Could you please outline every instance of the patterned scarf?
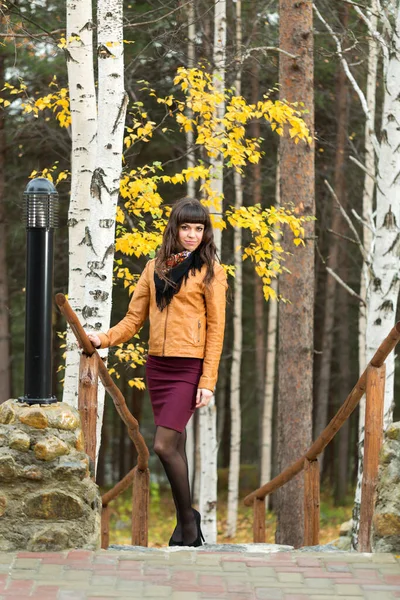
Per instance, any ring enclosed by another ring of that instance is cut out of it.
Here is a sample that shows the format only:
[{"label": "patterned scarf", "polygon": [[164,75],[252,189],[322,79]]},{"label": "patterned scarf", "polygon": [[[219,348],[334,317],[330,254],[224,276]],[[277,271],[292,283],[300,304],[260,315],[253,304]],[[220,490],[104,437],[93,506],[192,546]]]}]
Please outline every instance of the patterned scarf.
[{"label": "patterned scarf", "polygon": [[170,281],[165,281],[158,276],[154,271],[154,279],[156,291],[156,302],[160,311],[170,304],[175,294],[179,292],[183,281],[186,282],[190,274],[195,275],[196,271],[200,271],[203,265],[203,261],[200,256],[199,252],[184,251],[170,256],[166,262],[166,268],[164,272]]}]

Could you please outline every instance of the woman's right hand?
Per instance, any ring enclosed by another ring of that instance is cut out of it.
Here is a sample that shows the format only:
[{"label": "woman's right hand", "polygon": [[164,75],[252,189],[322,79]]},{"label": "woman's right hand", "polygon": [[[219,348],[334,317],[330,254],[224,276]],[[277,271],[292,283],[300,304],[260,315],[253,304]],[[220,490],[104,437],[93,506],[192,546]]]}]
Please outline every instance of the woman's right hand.
[{"label": "woman's right hand", "polygon": [[100,340],[99,336],[93,333],[87,333],[87,335],[89,339],[95,348],[100,348],[101,344],[101,340]]}]

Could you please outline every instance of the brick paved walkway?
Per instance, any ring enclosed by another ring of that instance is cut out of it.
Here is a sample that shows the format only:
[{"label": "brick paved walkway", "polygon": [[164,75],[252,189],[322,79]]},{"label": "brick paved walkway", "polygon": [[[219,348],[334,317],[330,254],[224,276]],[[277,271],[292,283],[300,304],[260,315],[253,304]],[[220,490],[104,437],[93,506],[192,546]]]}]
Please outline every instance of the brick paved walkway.
[{"label": "brick paved walkway", "polygon": [[191,549],[134,551],[105,551],[91,552],[77,550],[59,553],[0,553],[0,600],[98,600],[131,598],[179,600],[304,600],[308,598],[313,600],[348,599],[389,600],[400,597],[400,558],[386,554],[283,552],[264,554],[252,549],[247,553],[198,551]]}]

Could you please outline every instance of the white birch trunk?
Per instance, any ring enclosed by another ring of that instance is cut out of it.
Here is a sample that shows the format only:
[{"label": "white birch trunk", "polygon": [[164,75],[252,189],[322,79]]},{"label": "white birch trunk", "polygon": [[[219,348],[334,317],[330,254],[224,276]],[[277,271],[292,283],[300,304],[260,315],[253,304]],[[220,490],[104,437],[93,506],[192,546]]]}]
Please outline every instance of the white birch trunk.
[{"label": "white birch trunk", "polygon": [[[207,543],[216,543],[217,537],[217,520],[216,516],[217,498],[217,455],[218,449],[217,436],[215,399],[214,395],[209,405],[202,408],[199,415],[200,431],[201,476],[199,506],[204,525],[204,530]],[[214,84],[218,90],[225,90],[225,58],[226,36],[226,0],[214,0]],[[211,185],[214,192],[222,199],[223,189],[223,158],[221,154],[215,159],[211,160],[212,170]],[[218,254],[221,254],[222,233],[221,229],[214,229],[214,236]],[[217,116],[222,119],[225,109],[225,102],[217,107]],[[209,210],[218,220],[222,210],[222,201],[221,208]]]},{"label": "white birch trunk", "polygon": [[[195,474],[195,443],[194,418],[191,418],[186,429],[187,433],[186,452],[188,464],[189,482],[191,491],[193,497],[194,483],[195,477],[199,478],[200,473]],[[188,67],[193,69],[195,62],[195,37],[196,33],[195,24],[194,0],[190,0],[188,7]],[[194,141],[194,132],[189,130],[186,134],[187,158],[187,168],[192,168],[195,164]],[[187,193],[188,197],[195,197],[195,183],[194,179],[190,179],[187,183]],[[192,110],[188,108],[186,114],[189,119],[192,119],[193,114]]]},{"label": "white birch trunk", "polygon": [[[213,80],[213,84],[217,92],[224,92],[225,88],[226,45],[226,0],[215,0],[214,5],[214,40],[213,59],[214,63]],[[219,152],[217,156],[211,159],[211,187],[216,199],[217,207],[211,207],[210,212],[216,221],[220,221],[222,214],[223,182],[223,156]],[[221,252],[222,236],[222,229],[215,229],[214,234],[215,242],[219,253]],[[216,107],[217,118],[222,119],[225,112],[225,102],[223,101]]]},{"label": "white birch trunk", "polygon": [[[217,537],[217,520],[216,516],[217,496],[217,454],[218,450],[217,437],[215,396],[207,407],[202,408],[199,414],[200,450],[201,475],[200,486],[199,508],[203,519],[205,536],[208,543],[216,543]],[[225,83],[226,10],[226,0],[215,0],[214,9],[214,85],[219,89],[224,89]],[[211,160],[212,170],[211,187],[218,197],[222,198],[223,190],[223,157],[219,156]],[[222,233],[220,229],[214,229],[214,236],[219,256],[221,252]],[[217,107],[217,117],[222,118],[225,108],[225,103]],[[210,212],[218,219],[222,210],[222,205],[220,209],[211,209]]]},{"label": "white birch trunk", "polygon": [[[240,468],[241,436],[241,409],[240,400],[241,378],[242,334],[242,297],[243,293],[242,280],[242,253],[241,249],[242,241],[241,229],[237,226],[234,231],[234,255],[235,275],[233,321],[233,347],[231,369],[230,398],[230,417],[231,421],[230,442],[230,455],[228,485],[227,521],[226,537],[234,537],[236,533],[238,505]],[[234,175],[235,197],[235,207],[240,208],[243,202],[242,195],[242,176],[235,171]],[[240,0],[236,2],[240,5]]]},{"label": "white birch trunk", "polygon": [[216,512],[217,498],[217,456],[218,452],[216,424],[216,414],[215,397],[213,396],[211,401],[208,406],[200,408],[200,419],[199,417],[201,468],[201,481],[199,493],[199,507],[202,517],[202,528],[205,539],[208,544],[215,544],[217,541],[217,516]]},{"label": "white birch trunk", "polygon": [[[278,311],[278,304],[276,300],[270,300],[269,304],[266,357],[266,375],[264,399],[262,418],[261,466],[260,471],[260,486],[271,480],[272,440],[272,424],[274,400],[276,357],[277,335]],[[277,294],[278,290],[278,280],[276,279],[271,281],[271,287]],[[266,508],[268,508],[269,500],[270,496],[266,496]]]},{"label": "white birch trunk", "polygon": [[[376,161],[371,132],[371,123],[375,123],[376,103],[376,85],[379,51],[378,44],[375,38],[370,36],[369,42],[368,69],[366,89],[366,101],[371,117],[371,122],[367,119],[365,127],[365,158],[364,162],[367,172],[371,175],[365,174],[364,184],[362,212],[363,221],[373,227],[373,222],[372,218],[376,171]],[[364,394],[359,403],[358,444],[358,467],[353,524],[353,545],[356,546],[358,530],[358,513],[360,506],[364,448],[365,406],[366,399]],[[359,332],[358,336],[359,348],[359,374],[363,373],[367,365],[366,331],[367,327],[367,306],[360,303],[359,314]],[[370,270],[364,260],[362,267],[360,281],[360,297],[367,301],[367,293],[370,283]],[[368,226],[363,225],[363,244],[368,256],[371,257],[374,241],[372,231]],[[370,17],[372,26],[376,31],[378,27],[378,11],[377,0],[371,0],[371,12]]]},{"label": "white birch trunk", "polygon": [[[367,326],[367,362],[371,359],[377,348],[395,324],[400,281],[399,276],[400,224],[400,56],[400,7],[398,8],[396,27],[392,37],[392,50],[387,74],[385,78],[385,92],[383,111],[381,145],[378,166],[377,184],[376,237],[372,255],[372,268],[374,275],[374,281],[370,283],[367,294],[368,303]],[[394,352],[386,360],[387,375],[385,393],[384,424],[385,430],[392,421],[394,374]]]},{"label": "white birch trunk", "polygon": [[[371,128],[368,120],[365,126],[365,157],[364,164],[369,175],[365,175],[364,183],[362,213],[363,221],[372,227],[373,199],[374,195],[376,171],[375,154],[371,136]],[[375,123],[376,103],[376,86],[379,50],[376,38],[369,36],[368,71],[366,89],[366,98],[371,117],[371,122]],[[359,315],[359,374],[363,373],[367,365],[366,354],[366,335],[367,313],[366,306],[360,304]],[[364,261],[362,268],[360,283],[360,295],[365,301],[369,284],[369,269]],[[363,245],[369,257],[372,249],[372,230],[364,224],[363,229]],[[370,18],[373,29],[378,30],[378,11],[377,0],[371,0],[371,11]],[[365,396],[360,400],[359,411],[359,430],[360,436],[364,427],[365,415]]]},{"label": "white birch trunk", "polygon": [[[272,444],[272,428],[274,397],[276,365],[277,332],[278,326],[278,302],[271,299],[269,303],[267,333],[266,362],[265,370],[266,376],[265,380],[264,399],[262,415],[261,440],[260,481],[260,487],[271,480]],[[280,179],[279,152],[276,174],[276,208],[280,207]],[[273,290],[278,294],[278,279],[272,279],[271,286]],[[266,509],[268,509],[270,500],[270,496],[266,496]]]},{"label": "white birch trunk", "polygon": [[[195,22],[194,0],[190,0],[188,7],[188,67],[192,69],[195,65],[195,37],[196,33]],[[194,137],[194,131],[186,131],[187,157],[187,167],[191,168],[195,166]],[[194,198],[195,196],[195,183],[194,179],[190,179],[187,183],[187,192],[188,196]],[[186,116],[191,120],[193,117],[193,112],[189,107],[186,112]]]},{"label": "white birch trunk", "polygon": [[[69,239],[69,276],[68,299],[74,311],[80,316],[84,301],[85,275],[83,267],[85,263],[85,228],[90,210],[90,185],[95,163],[96,149],[97,113],[93,66],[92,15],[91,0],[83,0],[78,3],[71,0],[67,0],[67,27],[68,57],[67,62],[71,115],[72,119],[71,130],[72,143],[71,166],[71,192],[68,217]],[[75,337],[68,327],[65,378],[63,400],[77,408],[77,400],[79,361],[79,354]],[[80,37],[76,40],[71,40],[71,36]]]},{"label": "white birch trunk", "polygon": [[[241,378],[242,334],[242,297],[243,293],[242,278],[242,229],[237,226],[234,230],[234,258],[235,274],[233,320],[233,348],[231,370],[230,397],[231,421],[230,444],[230,456],[228,486],[227,521],[226,537],[233,538],[236,534],[239,491],[241,440],[241,409],[240,400]],[[236,38],[237,74],[235,84],[236,95],[241,95],[241,67],[240,58],[242,42],[241,0],[236,0]],[[242,177],[236,170],[234,176],[235,200],[235,208],[240,209],[243,204]]]},{"label": "white birch trunk", "polygon": [[[399,44],[400,26],[400,6],[397,11],[390,42],[391,53],[384,74],[384,102],[383,107],[381,140],[377,171],[376,214],[375,226],[376,236],[372,253],[372,270],[374,274],[367,291],[366,361],[370,360],[382,341],[388,334],[395,323],[400,284],[399,271],[400,230],[400,104],[398,99],[400,94],[400,48]],[[391,424],[393,415],[394,373],[394,352],[386,360],[386,378],[384,408],[384,430]],[[355,523],[353,533],[353,545],[357,546],[359,512],[361,500],[361,483],[363,468],[363,433],[359,441],[359,468],[353,517]]]},{"label": "white birch trunk", "polygon": [[188,474],[190,489],[193,496],[193,491],[195,462],[194,458],[195,446],[194,423],[194,418],[192,417],[189,421],[186,428],[186,452],[188,467]]},{"label": "white birch trunk", "polygon": [[[123,139],[127,101],[127,97],[124,88],[123,39],[123,7],[122,0],[98,0],[97,7],[98,36],[97,43],[98,67],[98,110],[99,118],[96,163],[91,182],[90,195],[91,209],[86,238],[85,285],[85,303],[82,313],[86,328],[104,332],[109,328],[111,315],[116,207],[118,200],[122,161]],[[104,390],[99,385],[97,431],[97,455],[100,444],[104,404]]]}]

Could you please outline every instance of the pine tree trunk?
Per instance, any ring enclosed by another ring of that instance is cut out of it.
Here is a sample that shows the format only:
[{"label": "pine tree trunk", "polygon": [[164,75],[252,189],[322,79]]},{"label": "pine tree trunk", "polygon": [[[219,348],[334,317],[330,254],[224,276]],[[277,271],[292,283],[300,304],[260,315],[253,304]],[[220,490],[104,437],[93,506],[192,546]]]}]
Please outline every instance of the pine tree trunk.
[{"label": "pine tree trunk", "polygon": [[[242,230],[237,226],[234,230],[234,242],[233,246],[235,273],[233,319],[233,342],[231,372],[231,389],[230,402],[231,422],[230,455],[228,486],[227,522],[226,537],[234,537],[236,534],[239,488],[241,445],[241,406],[240,402],[241,382],[242,330],[243,271],[242,266]],[[242,33],[241,0],[236,0],[236,39],[237,73],[235,83],[235,89],[238,97],[241,93],[241,61]],[[240,209],[243,204],[242,178],[240,174],[234,171],[235,208]]]},{"label": "pine tree trunk", "polygon": [[[292,303],[279,303],[278,397],[278,455],[280,460],[279,469],[284,469],[305,452],[311,441],[312,427],[313,335],[314,290],[314,222],[306,224],[305,247],[296,249],[284,265],[291,271],[279,281],[279,292]],[[309,112],[304,118],[313,133],[314,109],[313,84],[313,35],[312,2],[308,0],[294,3],[290,0],[280,0],[280,48],[298,57],[294,59],[284,54],[280,55],[280,97],[292,101],[302,101]],[[287,134],[281,141],[280,154],[281,182],[281,203],[294,202],[296,214],[310,216],[315,215],[314,200],[314,145],[294,144]],[[279,490],[278,521],[276,536],[277,543],[302,546],[304,529],[303,501],[304,487],[302,473]],[[294,251],[291,237],[287,232],[282,243],[285,250]]]},{"label": "pine tree trunk", "polygon": [[[85,285],[85,301],[82,313],[86,328],[98,331],[106,331],[110,325],[112,298],[115,227],[115,216],[119,193],[127,96],[124,89],[123,32],[123,0],[98,0],[97,9],[98,34],[97,39],[98,71],[98,111],[99,115],[96,162],[91,181],[90,192],[91,209],[86,238]],[[100,444],[101,428],[104,406],[104,389],[99,385],[98,401],[97,444],[97,454]],[[107,351],[101,351],[102,356],[107,357]]]},{"label": "pine tree trunk", "polygon": [[[329,394],[331,378],[331,370],[334,340],[335,308],[337,304],[337,280],[326,272],[325,298],[323,332],[321,346],[323,350],[321,359],[317,393],[315,428],[314,438],[316,439],[327,425],[328,417]],[[346,180],[345,176],[348,127],[349,103],[348,78],[339,62],[336,84],[336,107],[337,111],[336,118],[337,126],[334,186],[335,192],[341,204],[345,206],[345,192]],[[339,260],[340,244],[336,237],[332,236],[329,244],[327,266],[339,275]],[[344,221],[339,209],[334,200],[330,197],[332,209],[331,229],[339,234],[343,230]],[[345,31],[348,26],[349,7],[346,5],[341,8],[341,22]],[[323,457],[321,454],[320,467],[322,473]]]},{"label": "pine tree trunk", "polygon": [[[7,239],[6,232],[5,207],[5,155],[6,149],[5,128],[5,113],[2,109],[0,112],[0,404],[10,398],[11,390],[10,332],[9,327],[9,299],[6,248]],[[0,80],[4,81],[5,70],[4,65],[5,57],[0,55]]]},{"label": "pine tree trunk", "polygon": [[[71,114],[72,118],[71,133],[72,140],[71,167],[71,192],[68,217],[69,245],[69,262],[68,299],[74,311],[81,317],[85,292],[85,274],[83,266],[86,262],[86,247],[84,242],[87,234],[86,227],[90,210],[90,190],[91,180],[95,165],[97,121],[96,95],[94,82],[92,33],[93,25],[91,0],[83,0],[78,3],[72,0],[67,0],[67,32],[68,48],[67,63]],[[63,401],[77,407],[77,397],[79,362],[79,353],[74,335],[68,327],[66,365]],[[73,40],[73,36],[79,36],[79,40]]]}]

